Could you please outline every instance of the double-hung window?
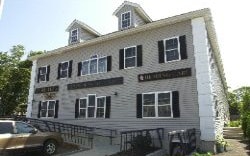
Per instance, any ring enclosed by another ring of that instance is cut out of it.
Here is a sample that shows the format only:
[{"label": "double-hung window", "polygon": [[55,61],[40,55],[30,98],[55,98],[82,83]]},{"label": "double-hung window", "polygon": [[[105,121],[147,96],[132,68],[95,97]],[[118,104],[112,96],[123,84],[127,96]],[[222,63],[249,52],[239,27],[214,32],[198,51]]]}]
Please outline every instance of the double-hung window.
[{"label": "double-hung window", "polygon": [[132,46],[134,47],[129,47],[124,49],[124,67],[127,68],[131,68],[136,66],[136,62],[137,58],[136,60],[137,55],[136,46]]},{"label": "double-hung window", "polygon": [[98,96],[98,97],[94,94],[89,94],[87,97],[76,99],[76,103],[75,107],[76,107],[75,117],[78,118],[109,118],[110,114],[110,106],[111,100],[110,96]]},{"label": "double-hung window", "polygon": [[45,101],[41,103],[40,117],[54,117],[55,115],[55,107],[56,101]]},{"label": "double-hung window", "polygon": [[37,82],[39,83],[40,82],[44,82],[49,81],[50,67],[50,65],[46,66],[45,66],[38,68]]},{"label": "double-hung window", "polygon": [[86,60],[82,62],[81,61],[79,66],[80,66],[78,70],[79,70],[79,72],[78,76],[83,75],[88,75],[100,73],[104,73],[107,72],[107,66],[108,64],[107,57],[100,57],[99,59],[97,55],[95,55],[93,56],[88,60]]},{"label": "double-hung window", "polygon": [[96,114],[96,118],[104,118],[105,116],[105,109],[106,101],[106,97],[97,97],[97,101]]},{"label": "double-hung window", "polygon": [[164,40],[165,47],[164,51],[165,49],[165,62],[175,61],[176,60],[180,60],[180,49],[179,38],[177,37],[173,38]]},{"label": "double-hung window", "polygon": [[129,11],[130,12],[126,12],[122,14],[121,15],[121,28],[124,29],[129,28],[131,25],[131,12]]},{"label": "double-hung window", "polygon": [[96,101],[96,96],[94,95],[88,95],[88,118],[95,117],[95,107],[96,103],[95,105]]},{"label": "double-hung window", "polygon": [[39,74],[40,83],[41,82],[45,82],[46,81],[47,73],[47,66],[43,67],[40,67]]},{"label": "double-hung window", "polygon": [[74,43],[78,41],[78,29],[75,29],[71,31],[71,43]]},{"label": "double-hung window", "polygon": [[79,100],[79,117],[82,118],[86,118],[87,112],[87,98],[83,98]]},{"label": "double-hung window", "polygon": [[172,92],[157,92],[153,93],[144,93],[143,96],[143,116],[144,118],[151,117],[155,118],[154,117],[158,118],[163,117],[173,117],[172,106]]},{"label": "double-hung window", "polygon": [[64,78],[68,77],[69,63],[70,62],[63,62],[62,64],[61,62],[60,76],[60,78]]},{"label": "double-hung window", "polygon": [[90,61],[90,69],[89,73],[92,74],[94,74],[98,72],[97,69],[98,71],[98,57],[99,56],[95,55],[94,56],[93,55],[89,61]]}]

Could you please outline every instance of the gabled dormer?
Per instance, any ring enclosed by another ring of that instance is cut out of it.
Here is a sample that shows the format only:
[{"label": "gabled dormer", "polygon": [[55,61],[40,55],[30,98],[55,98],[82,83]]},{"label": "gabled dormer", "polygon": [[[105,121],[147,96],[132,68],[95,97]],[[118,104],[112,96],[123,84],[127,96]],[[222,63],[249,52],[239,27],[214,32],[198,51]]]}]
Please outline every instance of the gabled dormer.
[{"label": "gabled dormer", "polygon": [[95,30],[86,24],[80,21],[75,19],[68,27],[66,30],[69,34],[68,45],[73,44],[81,42],[95,38],[100,36],[102,35]]},{"label": "gabled dormer", "polygon": [[128,1],[124,1],[124,3],[117,8],[113,14],[114,15],[118,18],[118,30],[123,30],[135,27],[148,23],[152,22],[151,18],[149,17],[139,4],[130,2]]}]

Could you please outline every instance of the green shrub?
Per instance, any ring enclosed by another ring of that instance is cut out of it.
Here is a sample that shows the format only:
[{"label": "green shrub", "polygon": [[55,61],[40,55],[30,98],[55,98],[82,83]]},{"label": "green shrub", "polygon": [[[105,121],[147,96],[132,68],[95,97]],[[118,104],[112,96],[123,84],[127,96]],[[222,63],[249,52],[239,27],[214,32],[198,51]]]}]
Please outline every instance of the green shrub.
[{"label": "green shrub", "polygon": [[230,121],[229,123],[229,127],[240,127],[241,125],[241,120],[237,120],[235,121]]},{"label": "green shrub", "polygon": [[245,137],[250,138],[250,112],[245,112],[242,117],[242,127],[243,133]]}]

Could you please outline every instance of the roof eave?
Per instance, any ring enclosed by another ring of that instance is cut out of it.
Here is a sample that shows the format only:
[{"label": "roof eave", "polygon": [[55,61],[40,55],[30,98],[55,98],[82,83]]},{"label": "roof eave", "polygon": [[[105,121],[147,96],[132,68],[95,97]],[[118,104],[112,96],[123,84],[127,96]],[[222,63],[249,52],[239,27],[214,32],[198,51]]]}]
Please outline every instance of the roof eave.
[{"label": "roof eave", "polygon": [[105,41],[129,35],[135,33],[151,29],[163,26],[172,24],[199,17],[205,17],[209,13],[209,9],[204,9],[196,11],[195,11],[175,16],[160,20],[133,28],[127,30],[121,31],[119,31],[105,35],[103,35],[99,37],[76,44],[70,45],[56,49],[55,49],[44,54],[39,55],[35,56],[29,58],[29,60],[34,60],[53,55],[55,55],[59,54],[63,52],[69,51],[74,49],[81,48],[88,45],[95,44]]}]

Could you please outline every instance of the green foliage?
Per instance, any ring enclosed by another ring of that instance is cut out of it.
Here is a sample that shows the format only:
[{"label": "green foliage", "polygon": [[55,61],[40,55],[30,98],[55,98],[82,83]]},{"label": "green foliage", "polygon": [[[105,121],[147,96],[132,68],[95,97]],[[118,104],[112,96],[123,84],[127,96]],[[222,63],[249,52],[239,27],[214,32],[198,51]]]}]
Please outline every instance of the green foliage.
[{"label": "green foliage", "polygon": [[12,114],[16,111],[20,111],[23,113],[25,108],[24,105],[26,105],[27,101],[29,85],[30,81],[30,73],[32,65],[32,62],[28,60],[21,60],[25,53],[25,49],[23,45],[19,45],[11,47],[13,48],[8,52],[0,52],[0,98],[1,96],[0,103],[0,116],[7,116]]},{"label": "green foliage", "polygon": [[230,115],[239,115],[240,113],[240,104],[237,99],[237,95],[236,92],[230,92],[228,93],[228,97],[229,109]]},{"label": "green foliage", "polygon": [[241,125],[241,120],[237,120],[235,121],[230,121],[228,126],[231,127],[240,127]]}]

